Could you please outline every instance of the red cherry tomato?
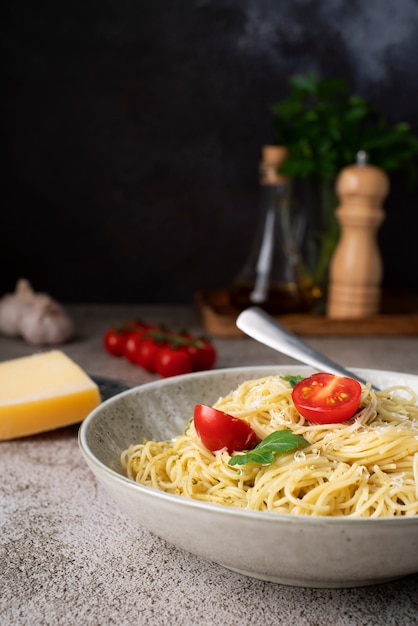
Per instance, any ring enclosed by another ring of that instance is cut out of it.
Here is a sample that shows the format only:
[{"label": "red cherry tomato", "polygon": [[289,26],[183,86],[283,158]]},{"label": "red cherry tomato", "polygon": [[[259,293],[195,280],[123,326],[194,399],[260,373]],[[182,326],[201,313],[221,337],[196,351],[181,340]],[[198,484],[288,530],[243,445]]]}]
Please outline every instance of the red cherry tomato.
[{"label": "red cherry tomato", "polygon": [[130,332],[123,327],[113,327],[108,329],[105,333],[103,337],[103,344],[107,352],[112,355],[118,357],[123,356],[123,352],[126,341],[130,334]]},{"label": "red cherry tomato", "polygon": [[137,359],[138,355],[139,347],[143,340],[144,336],[147,333],[145,328],[130,333],[125,342],[123,350],[123,356],[128,360],[133,363],[137,363]]},{"label": "red cherry tomato", "polygon": [[204,446],[213,452],[226,447],[230,454],[234,451],[239,451],[251,449],[256,445],[256,434],[247,422],[222,411],[203,405],[196,405],[194,411],[194,422],[196,431]]},{"label": "red cherry tomato", "polygon": [[164,344],[163,342],[157,342],[154,338],[144,335],[139,343],[136,355],[135,363],[141,366],[147,371],[151,373],[155,373],[156,358],[159,352],[162,348]]},{"label": "red cherry tomato", "polygon": [[[123,356],[131,362],[142,367],[153,374],[156,370],[156,358],[162,347],[169,347],[173,350],[164,352],[164,358],[159,360],[158,373],[162,376],[171,376],[196,371],[206,370],[212,368],[216,360],[217,355],[215,349],[208,339],[193,336],[189,331],[174,332],[166,327],[146,323],[141,320],[131,319],[118,327],[114,327],[108,330],[103,338],[103,342],[107,351],[111,354],[117,356]],[[190,360],[192,360],[192,365],[190,370]]]},{"label": "red cherry tomato", "polygon": [[202,338],[199,338],[193,341],[186,347],[192,357],[194,362],[193,371],[201,371],[211,369],[215,364],[217,356],[216,350],[212,344],[206,339]]},{"label": "red cherry tomato", "polygon": [[359,407],[362,392],[360,383],[352,378],[338,376],[328,373],[316,373],[296,384],[292,392],[293,403],[300,414],[308,420],[317,424],[329,424],[347,421],[356,413]]},{"label": "red cherry tomato", "polygon": [[125,323],[125,327],[133,331],[144,329],[149,327],[149,325],[141,320],[133,319],[131,320],[130,320]]},{"label": "red cherry tomato", "polygon": [[191,356],[184,347],[175,348],[167,345],[162,347],[155,357],[155,371],[163,377],[169,377],[189,373],[193,371],[193,360]]}]

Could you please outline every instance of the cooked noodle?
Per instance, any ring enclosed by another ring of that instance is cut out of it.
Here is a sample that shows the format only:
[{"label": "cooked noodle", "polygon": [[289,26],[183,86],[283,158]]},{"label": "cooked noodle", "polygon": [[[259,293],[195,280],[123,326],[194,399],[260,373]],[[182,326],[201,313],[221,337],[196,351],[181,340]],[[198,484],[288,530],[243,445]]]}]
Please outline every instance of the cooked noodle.
[{"label": "cooked noodle", "polygon": [[277,455],[271,465],[260,466],[253,463],[233,467],[227,464],[231,457],[225,449],[214,453],[205,448],[198,438],[192,420],[185,433],[165,442],[148,441],[138,445],[132,445],[122,453],[121,459],[128,476],[137,482],[163,491],[199,500],[246,509],[298,515],[369,517],[411,516],[418,514],[418,415],[417,396],[410,388],[399,386],[375,393],[369,384],[363,387],[360,409],[356,416],[347,422],[329,425],[314,425],[299,415],[292,402],[290,384],[280,376],[269,376],[257,380],[247,381],[216,403],[214,407],[248,421],[261,441],[271,432],[286,428],[302,436],[311,444],[299,450]]}]

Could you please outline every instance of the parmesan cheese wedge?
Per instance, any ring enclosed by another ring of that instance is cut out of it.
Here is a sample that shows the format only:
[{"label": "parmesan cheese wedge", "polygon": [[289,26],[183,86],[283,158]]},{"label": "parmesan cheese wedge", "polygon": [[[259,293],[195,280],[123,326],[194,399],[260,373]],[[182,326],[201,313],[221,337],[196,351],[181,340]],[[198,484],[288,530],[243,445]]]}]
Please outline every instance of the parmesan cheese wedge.
[{"label": "parmesan cheese wedge", "polygon": [[0,440],[7,440],[55,429],[82,421],[102,401],[98,387],[80,367],[61,351],[54,350],[48,352],[15,359],[0,363]]}]

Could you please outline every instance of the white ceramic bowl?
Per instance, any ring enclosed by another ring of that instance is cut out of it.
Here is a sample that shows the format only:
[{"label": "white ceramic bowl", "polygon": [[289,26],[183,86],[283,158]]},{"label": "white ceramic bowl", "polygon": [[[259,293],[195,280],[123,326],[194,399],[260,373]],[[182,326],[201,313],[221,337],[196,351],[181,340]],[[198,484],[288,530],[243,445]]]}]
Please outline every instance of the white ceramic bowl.
[{"label": "white ceramic bowl", "polygon": [[[80,448],[91,470],[123,510],[152,532],[178,547],[233,570],[252,577],[284,584],[307,587],[354,587],[384,582],[418,571],[418,517],[371,519],[358,519],[294,516],[244,510],[186,499],[137,484],[125,477],[119,461],[120,453],[133,442],[140,442],[145,438],[164,440],[181,433],[196,403],[212,404],[243,381],[271,374],[295,374],[308,375],[314,371],[303,366],[264,366],[218,370],[164,379],[134,388],[107,401],[93,411],[81,425],[79,433]],[[397,373],[355,368],[357,374],[383,388],[393,384],[406,384],[418,392],[418,376]]]}]

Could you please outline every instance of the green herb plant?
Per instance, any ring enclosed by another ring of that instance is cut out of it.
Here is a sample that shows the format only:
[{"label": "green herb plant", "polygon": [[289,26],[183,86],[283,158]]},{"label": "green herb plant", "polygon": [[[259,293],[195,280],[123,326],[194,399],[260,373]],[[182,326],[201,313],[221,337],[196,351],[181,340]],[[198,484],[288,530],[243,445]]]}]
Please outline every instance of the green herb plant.
[{"label": "green herb plant", "polygon": [[412,161],[418,154],[418,139],[412,132],[409,124],[402,122],[391,124],[369,100],[356,95],[350,95],[347,82],[341,79],[319,79],[315,73],[292,76],[289,82],[290,91],[288,97],[272,106],[273,122],[276,134],[276,143],[288,146],[289,157],[280,170],[292,177],[306,179],[314,177],[323,178],[336,175],[342,168],[355,162],[358,151],[363,150],[369,155],[369,162],[387,171],[400,170],[406,171],[415,182],[416,166]]},{"label": "green herb plant", "polygon": [[[356,162],[357,152],[366,151],[369,163],[388,171],[399,170],[405,174],[409,183],[415,184],[417,171],[415,159],[418,155],[418,139],[412,132],[408,123],[400,122],[391,124],[370,101],[363,97],[349,94],[348,84],[342,79],[319,79],[315,73],[306,74],[293,76],[289,82],[289,96],[272,106],[275,143],[288,147],[289,157],[280,168],[281,172],[293,179],[303,180],[321,197],[321,206],[317,206],[317,224],[310,236],[318,250],[315,267],[309,267],[314,282],[323,291],[327,284],[329,264],[339,237],[339,226],[334,214],[339,200],[335,193],[335,180],[341,169]],[[309,207],[310,212],[316,208]]]}]

